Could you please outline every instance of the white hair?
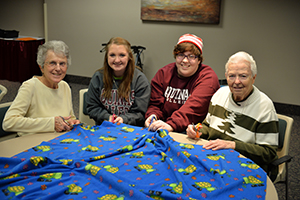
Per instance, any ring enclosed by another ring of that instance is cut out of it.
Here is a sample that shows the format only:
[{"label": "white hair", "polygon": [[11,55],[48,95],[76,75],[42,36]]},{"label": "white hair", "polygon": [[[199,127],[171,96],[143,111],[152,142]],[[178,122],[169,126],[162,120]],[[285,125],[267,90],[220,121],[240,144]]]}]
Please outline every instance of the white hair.
[{"label": "white hair", "polygon": [[46,56],[48,51],[51,50],[56,54],[61,55],[59,54],[66,56],[67,60],[67,66],[71,65],[71,58],[69,50],[69,48],[63,41],[59,41],[54,40],[47,42],[42,45],[41,44],[38,48],[37,59],[38,66],[39,64],[43,69]]},{"label": "white hair", "polygon": [[231,63],[235,63],[242,59],[243,60],[248,61],[245,63],[250,64],[251,71],[252,73],[252,77],[254,77],[257,73],[257,68],[256,63],[252,56],[249,54],[243,51],[240,51],[236,53],[231,56],[228,60],[225,66],[225,73],[227,73],[228,69],[228,65]]}]

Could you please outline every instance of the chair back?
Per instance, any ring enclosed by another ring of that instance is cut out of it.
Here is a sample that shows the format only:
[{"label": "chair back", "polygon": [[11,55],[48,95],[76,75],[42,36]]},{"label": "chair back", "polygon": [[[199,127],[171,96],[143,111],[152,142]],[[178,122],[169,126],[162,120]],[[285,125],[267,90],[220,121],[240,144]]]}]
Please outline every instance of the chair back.
[{"label": "chair back", "polygon": [[91,120],[87,112],[86,107],[85,96],[86,98],[86,92],[88,91],[87,87],[86,89],[81,89],[79,92],[79,119],[80,121],[89,125],[95,125],[95,122],[92,118]]},{"label": "chair back", "polygon": [[13,102],[6,102],[8,103],[4,103],[0,104],[0,124],[1,122],[0,127],[0,137],[6,136],[15,133],[13,132],[7,132],[3,130],[2,125],[5,115],[7,111],[12,103]]},{"label": "chair back", "polygon": [[277,153],[279,158],[285,155],[288,155],[289,147],[290,143],[290,139],[293,122],[294,121],[293,118],[284,115],[278,114],[277,114],[279,122],[279,142],[278,149]]},{"label": "chair back", "polygon": [[0,102],[5,95],[6,95],[7,91],[6,87],[4,87],[4,86],[0,84]]},{"label": "chair back", "polygon": [[[277,152],[278,158],[280,158],[286,155],[288,155],[290,142],[292,126],[294,121],[293,118],[284,115],[278,114],[277,114],[279,122],[279,143]],[[280,165],[279,164],[278,174],[276,179],[274,182],[284,181],[286,176],[286,164],[284,163]]]}]

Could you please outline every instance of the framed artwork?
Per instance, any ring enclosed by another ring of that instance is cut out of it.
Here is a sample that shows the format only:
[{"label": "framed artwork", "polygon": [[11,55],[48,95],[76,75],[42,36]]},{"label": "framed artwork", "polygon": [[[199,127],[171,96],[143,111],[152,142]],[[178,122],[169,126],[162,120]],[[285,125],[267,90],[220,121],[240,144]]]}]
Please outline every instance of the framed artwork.
[{"label": "framed artwork", "polygon": [[141,0],[141,19],[144,20],[159,21],[182,22],[198,23],[211,24],[219,24],[220,18],[220,8],[221,0]]}]

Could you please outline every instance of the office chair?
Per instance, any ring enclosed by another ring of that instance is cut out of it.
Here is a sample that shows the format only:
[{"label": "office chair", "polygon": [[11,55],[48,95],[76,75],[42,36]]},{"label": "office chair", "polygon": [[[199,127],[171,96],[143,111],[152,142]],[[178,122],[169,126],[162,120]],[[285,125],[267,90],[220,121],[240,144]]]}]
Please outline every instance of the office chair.
[{"label": "office chair", "polygon": [[278,183],[280,182],[285,183],[286,187],[286,199],[288,199],[288,164],[292,159],[293,158],[289,155],[288,154],[290,141],[291,131],[293,123],[294,120],[290,117],[284,115],[278,114],[277,114],[279,122],[279,141],[277,153],[278,157],[279,158],[272,163],[270,164],[273,166],[278,166],[278,174],[274,176],[274,175],[269,177],[274,183]]},{"label": "office chair", "polygon": [[89,90],[87,89],[81,89],[79,92],[79,118],[80,122],[90,125],[95,125],[95,122],[92,118],[91,120],[87,112],[86,107],[85,99],[86,93]]},{"label": "office chair", "polygon": [[7,91],[6,87],[4,87],[4,86],[0,84],[0,102],[5,95],[6,95]]}]

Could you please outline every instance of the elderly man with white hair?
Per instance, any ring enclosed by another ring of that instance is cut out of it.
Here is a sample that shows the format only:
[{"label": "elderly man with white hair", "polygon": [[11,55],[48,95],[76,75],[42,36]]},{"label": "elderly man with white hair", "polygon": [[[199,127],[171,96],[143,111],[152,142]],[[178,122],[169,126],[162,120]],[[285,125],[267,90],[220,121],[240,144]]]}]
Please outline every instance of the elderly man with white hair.
[{"label": "elderly man with white hair", "polygon": [[[233,149],[252,160],[267,172],[269,171],[269,164],[277,158],[278,136],[278,118],[273,103],[269,97],[258,89],[254,84],[257,74],[257,69],[256,64],[252,56],[245,52],[238,52],[231,56],[225,66],[225,75],[228,85],[219,89],[213,96],[211,100],[208,113],[202,124],[203,127],[200,131],[200,137],[209,140],[202,148],[215,150],[222,149]],[[197,134],[193,125],[187,126],[187,133],[189,137],[196,138]]]}]

